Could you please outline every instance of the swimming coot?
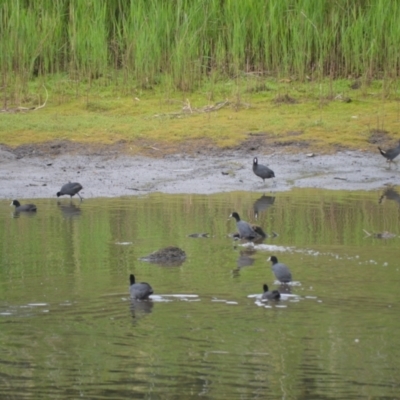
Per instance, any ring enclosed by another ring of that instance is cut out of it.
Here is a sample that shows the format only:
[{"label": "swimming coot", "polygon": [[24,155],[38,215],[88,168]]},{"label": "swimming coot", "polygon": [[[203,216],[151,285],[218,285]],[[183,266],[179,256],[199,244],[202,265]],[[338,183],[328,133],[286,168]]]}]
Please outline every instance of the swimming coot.
[{"label": "swimming coot", "polygon": [[265,183],[265,179],[273,178],[275,177],[274,173],[271,169],[266,166],[258,164],[258,160],[257,157],[254,157],[253,162],[253,170],[254,174],[263,179],[264,184]]},{"label": "swimming coot", "polygon": [[271,261],[272,263],[272,269],[274,273],[276,278],[281,282],[286,283],[290,282],[292,279],[292,275],[289,269],[285,264],[281,263],[279,263],[277,257],[273,256],[272,256],[266,261]]},{"label": "swimming coot", "polygon": [[13,200],[10,206],[15,206],[15,212],[36,212],[37,210],[37,209],[36,205],[32,204],[29,204],[21,205],[19,201],[17,200]]},{"label": "swimming coot", "polygon": [[238,213],[237,212],[233,212],[230,216],[231,218],[235,218],[237,227],[239,232],[239,237],[242,239],[249,239],[247,240],[255,239],[260,237],[264,237],[266,236],[264,232],[261,227],[257,226],[253,226],[248,223],[249,222],[243,221],[241,220]]},{"label": "swimming coot", "polygon": [[378,145],[378,148],[382,156],[386,158],[389,163],[393,162],[393,161],[400,153],[400,140],[399,143],[397,147],[391,149],[385,150],[381,149]]},{"label": "swimming coot", "polygon": [[135,283],[135,278],[133,274],[130,274],[130,295],[132,299],[144,300],[149,298],[148,297],[152,294],[153,294],[153,290],[151,286],[147,283],[143,282],[139,283]]},{"label": "swimming coot", "polygon": [[263,287],[263,292],[262,299],[275,300],[279,300],[280,298],[280,294],[278,290],[269,291],[267,284],[264,284]]},{"label": "swimming coot", "polygon": [[68,183],[62,186],[61,190],[58,192],[57,193],[57,197],[59,197],[63,195],[70,195],[71,199],[76,193],[80,198],[82,201],[82,197],[79,195],[79,191],[83,188],[81,184],[76,182],[71,183],[71,182]]}]

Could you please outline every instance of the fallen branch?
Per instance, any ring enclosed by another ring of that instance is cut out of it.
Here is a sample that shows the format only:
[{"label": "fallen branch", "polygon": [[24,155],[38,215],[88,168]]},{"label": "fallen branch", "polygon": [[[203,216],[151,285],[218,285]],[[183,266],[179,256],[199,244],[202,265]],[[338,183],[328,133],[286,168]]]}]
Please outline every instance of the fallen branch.
[{"label": "fallen branch", "polygon": [[43,86],[46,92],[46,98],[43,104],[36,107],[19,107],[11,108],[1,109],[1,112],[15,113],[18,112],[35,111],[37,110],[45,107],[47,103],[49,95],[48,96],[48,92],[44,84],[43,85]]},{"label": "fallen branch", "polygon": [[170,118],[180,118],[183,116],[198,114],[213,112],[217,111],[221,109],[226,106],[232,104],[227,100],[216,103],[213,105],[207,105],[203,107],[199,108],[193,108],[190,103],[190,102],[187,98],[182,108],[181,112],[177,112],[158,114],[152,116],[151,118],[161,118],[165,117]]},{"label": "fallen branch", "polygon": [[46,106],[47,102],[49,95],[48,97],[48,92],[44,84],[43,85],[43,86],[46,92],[46,98],[45,102],[41,105],[33,109],[33,111],[35,111],[39,109],[44,108]]}]

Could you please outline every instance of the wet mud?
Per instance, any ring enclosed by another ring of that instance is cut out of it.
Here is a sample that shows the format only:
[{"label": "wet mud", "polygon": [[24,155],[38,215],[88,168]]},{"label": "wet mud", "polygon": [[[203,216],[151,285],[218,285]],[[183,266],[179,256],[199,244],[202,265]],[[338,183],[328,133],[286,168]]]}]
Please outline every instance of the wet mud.
[{"label": "wet mud", "polygon": [[[289,152],[280,146],[265,148],[254,146],[246,146],[225,150],[203,147],[197,151],[172,153],[168,151],[156,152],[156,156],[148,155],[130,155],[125,152],[123,144],[115,146],[88,146],[72,144],[67,149],[63,143],[50,143],[43,146],[22,146],[17,149],[10,149],[4,146],[0,148],[0,198],[7,199],[40,198],[55,197],[62,185],[70,181],[82,183],[83,189],[80,193],[84,198],[140,195],[157,192],[173,194],[178,193],[206,194],[235,191],[249,191],[265,193],[271,193],[306,187],[339,190],[373,190],[400,184],[400,167],[395,162],[390,167],[379,153],[340,150],[333,154],[324,154],[312,153],[306,148],[298,147],[296,152]],[[274,171],[276,177],[264,182],[252,172],[252,162],[256,155],[260,164],[266,165]]]}]

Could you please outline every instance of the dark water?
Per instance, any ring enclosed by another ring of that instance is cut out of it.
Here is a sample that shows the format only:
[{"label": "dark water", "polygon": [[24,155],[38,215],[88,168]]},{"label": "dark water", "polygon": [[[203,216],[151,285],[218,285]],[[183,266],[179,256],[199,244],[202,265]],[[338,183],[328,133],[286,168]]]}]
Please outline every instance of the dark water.
[{"label": "dark water", "polygon": [[[201,397],[207,399],[319,399],[400,398],[400,294],[400,238],[380,239],[364,234],[388,231],[400,235],[400,202],[393,193],[380,200],[382,192],[335,192],[316,190],[297,190],[262,199],[259,193],[228,193],[209,196],[181,195],[155,195],[144,197],[74,200],[36,199],[38,214],[13,216],[9,201],[0,201],[0,399],[136,398],[144,399],[184,399]],[[290,266],[296,283],[290,288],[294,296],[276,303],[262,304],[251,295],[260,294],[264,282],[277,289],[267,258],[271,253]],[[278,236],[266,239],[263,245],[254,249],[242,246],[226,235],[235,231],[234,221],[226,219],[232,211],[238,211],[243,219],[258,223],[269,233],[276,232]],[[143,262],[139,258],[167,245],[177,245],[186,251],[187,259],[180,267],[164,267]],[[150,303],[130,304],[128,293],[128,273],[151,284],[158,296]],[[188,234],[209,232],[210,238],[189,238]]]}]

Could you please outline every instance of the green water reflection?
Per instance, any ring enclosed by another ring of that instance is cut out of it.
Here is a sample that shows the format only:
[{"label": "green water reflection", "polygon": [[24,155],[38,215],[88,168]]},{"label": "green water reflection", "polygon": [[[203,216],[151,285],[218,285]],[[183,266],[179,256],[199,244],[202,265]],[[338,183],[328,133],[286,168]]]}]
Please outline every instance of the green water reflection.
[{"label": "green water reflection", "polygon": [[[397,338],[399,327],[399,237],[383,240],[364,234],[388,231],[399,236],[400,202],[391,192],[381,199],[383,192],[346,192],[303,189],[284,193],[226,193],[209,196],[156,194],[144,197],[74,200],[34,199],[39,211],[34,215],[13,215],[8,201],[0,201],[0,392],[3,398],[118,398],[184,399],[198,397],[214,399],[271,398],[324,399],[329,398],[396,398],[400,396],[399,373],[400,348]],[[242,219],[260,224],[267,233],[277,232],[278,236],[266,239],[264,244],[278,246],[272,251],[289,266],[297,283],[291,291],[300,296],[299,301],[286,300],[267,308],[256,305],[250,294],[260,293],[264,282],[275,288],[273,276],[266,260],[272,250],[261,248],[250,251],[226,235],[235,231],[235,223],[227,218],[232,211],[238,211]],[[128,298],[128,275],[132,271],[139,280],[149,281],[157,294],[195,294],[199,297],[176,298],[164,297],[149,304],[132,307]],[[179,246],[187,252],[187,259],[180,267],[165,267],[149,264],[138,259],[169,244]],[[195,232],[209,232],[209,238],[189,238]]]}]

